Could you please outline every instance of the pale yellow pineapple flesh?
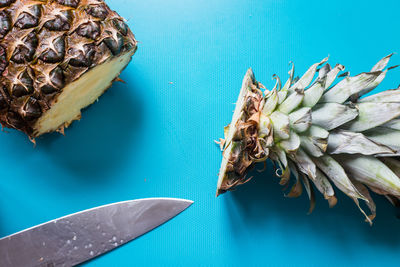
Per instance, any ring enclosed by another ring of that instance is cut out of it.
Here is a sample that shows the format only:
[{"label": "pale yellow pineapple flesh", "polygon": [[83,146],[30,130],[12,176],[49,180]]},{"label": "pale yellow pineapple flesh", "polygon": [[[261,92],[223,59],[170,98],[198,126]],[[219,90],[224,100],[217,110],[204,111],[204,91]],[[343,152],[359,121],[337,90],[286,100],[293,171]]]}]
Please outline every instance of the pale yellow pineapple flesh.
[{"label": "pale yellow pineapple flesh", "polygon": [[62,92],[55,101],[50,110],[43,114],[34,126],[34,136],[38,136],[48,132],[56,131],[61,127],[68,126],[73,121],[80,118],[81,110],[96,101],[111,85],[113,81],[126,66],[130,62],[133,52],[129,52],[121,56],[112,59],[94,68],[82,76],[79,79],[65,87]]}]

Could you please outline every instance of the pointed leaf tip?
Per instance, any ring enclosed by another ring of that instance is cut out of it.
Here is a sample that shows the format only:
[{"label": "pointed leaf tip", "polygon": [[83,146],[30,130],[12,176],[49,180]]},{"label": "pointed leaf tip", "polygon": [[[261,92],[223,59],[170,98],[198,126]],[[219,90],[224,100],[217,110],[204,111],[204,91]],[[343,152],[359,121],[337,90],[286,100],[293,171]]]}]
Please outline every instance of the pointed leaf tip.
[{"label": "pointed leaf tip", "polygon": [[300,79],[292,86],[289,89],[290,92],[294,92],[297,89],[304,90],[312,81],[317,69],[317,67],[323,64],[327,61],[329,57],[326,57],[321,61],[312,65]]},{"label": "pointed leaf tip", "polygon": [[380,71],[382,71],[387,65],[390,60],[390,59],[393,55],[393,53],[392,53],[387,56],[381,59],[371,70],[371,72]]},{"label": "pointed leaf tip", "polygon": [[318,158],[313,158],[313,160],[318,167],[324,173],[325,173],[340,190],[350,197],[354,198],[358,198],[366,200],[366,198],[357,190],[348,177],[346,173],[340,164],[330,156],[326,155]]}]

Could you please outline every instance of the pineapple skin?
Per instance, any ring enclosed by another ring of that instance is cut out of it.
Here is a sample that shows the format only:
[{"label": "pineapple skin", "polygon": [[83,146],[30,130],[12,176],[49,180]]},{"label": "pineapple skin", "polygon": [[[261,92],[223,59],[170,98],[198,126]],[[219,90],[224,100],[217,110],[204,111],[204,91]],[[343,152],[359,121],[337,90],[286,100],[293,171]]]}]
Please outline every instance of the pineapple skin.
[{"label": "pineapple skin", "polygon": [[[132,56],[137,48],[137,41],[122,17],[112,10],[101,0],[0,0],[0,122],[2,126],[16,129],[25,133],[32,139],[38,135],[34,125],[42,115],[51,109],[66,86],[79,79],[97,66],[128,53]],[[60,132],[72,122],[66,120],[65,124],[59,125]],[[111,85],[107,84],[103,92]]]},{"label": "pineapple skin", "polygon": [[[273,162],[280,184],[286,188],[292,185],[286,197],[299,197],[305,189],[310,200],[310,213],[315,208],[314,186],[328,202],[330,207],[336,205],[335,187],[352,198],[369,223],[376,217],[376,208],[369,191],[383,195],[394,205],[400,206],[400,87],[361,98],[378,86],[386,76],[387,72],[397,66],[386,68],[392,54],[380,60],[371,70],[352,77],[347,73],[339,74],[345,67],[339,64],[332,68],[327,62],[328,57],[311,66],[303,76],[294,78],[294,65],[290,72],[288,81],[282,86],[280,79],[274,75],[277,84],[270,92],[262,84],[256,81],[253,71],[249,69],[245,76],[231,123],[224,128],[225,138],[219,141],[223,156],[217,187],[217,196],[249,181],[247,174],[257,162],[264,162],[269,159]],[[363,200],[370,211],[369,216],[360,206],[359,200]]]}]

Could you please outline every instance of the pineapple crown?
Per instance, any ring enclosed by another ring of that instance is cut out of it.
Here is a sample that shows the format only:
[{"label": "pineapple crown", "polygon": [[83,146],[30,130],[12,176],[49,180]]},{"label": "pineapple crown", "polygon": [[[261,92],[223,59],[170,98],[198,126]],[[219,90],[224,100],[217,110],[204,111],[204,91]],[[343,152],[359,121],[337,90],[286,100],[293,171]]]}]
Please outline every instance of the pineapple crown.
[{"label": "pineapple crown", "polygon": [[[385,195],[392,201],[400,196],[400,180],[396,171],[400,169],[400,162],[393,162],[399,153],[400,147],[400,127],[400,88],[361,98],[379,85],[386,76],[387,71],[398,66],[386,68],[392,54],[380,60],[370,71],[351,77],[348,72],[338,75],[345,67],[339,64],[333,67],[326,63],[328,58],[312,65],[301,78],[294,78],[294,64],[289,72],[289,78],[283,86],[278,76],[274,75],[276,83],[272,90],[267,90],[261,83],[257,82],[251,69],[246,74],[231,124],[225,127],[225,138],[219,141],[224,156],[221,168],[217,194],[222,193],[250,180],[247,176],[248,170],[258,162],[265,162],[269,157],[273,162],[281,185],[288,186],[292,173],[296,181],[286,196],[299,197],[304,186],[311,200],[310,212],[313,210],[315,203],[310,182],[322,193],[332,208],[337,201],[332,183],[340,190],[353,199],[360,208],[358,199],[365,200],[371,211],[371,215],[367,216],[364,211],[360,209],[370,223],[375,216],[375,206],[367,188],[377,193]],[[387,129],[382,135],[387,137],[387,132],[395,131],[399,138],[393,145],[394,136],[387,138],[377,134]],[[334,84],[339,77],[344,79]],[[396,169],[387,166],[394,165]]]}]

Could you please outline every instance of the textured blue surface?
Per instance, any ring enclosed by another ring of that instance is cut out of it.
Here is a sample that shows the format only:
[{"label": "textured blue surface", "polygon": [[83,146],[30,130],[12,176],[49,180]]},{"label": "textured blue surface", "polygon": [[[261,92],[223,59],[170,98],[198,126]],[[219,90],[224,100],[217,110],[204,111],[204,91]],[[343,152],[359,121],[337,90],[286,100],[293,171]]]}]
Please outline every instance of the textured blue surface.
[{"label": "textured blue surface", "polygon": [[[373,227],[369,227],[351,200],[339,193],[339,204],[331,210],[320,196],[313,214],[307,216],[308,202],[305,194],[299,199],[285,199],[271,170],[257,175],[253,181],[232,193],[215,198],[216,180],[222,154],[212,142],[223,134],[223,126],[230,121],[243,76],[249,66],[254,69],[257,79],[271,89],[273,82],[271,77],[275,73],[286,79],[290,59],[295,62],[298,73],[302,74],[310,65],[328,55],[332,64],[340,62],[353,74],[369,70],[377,60],[391,52],[399,52],[400,43],[398,11],[400,7],[399,1],[321,1],[179,0],[159,1],[109,0],[110,6],[126,18],[141,44],[132,62],[122,75],[127,84],[117,83],[95,104],[84,112],[82,120],[66,131],[66,138],[55,133],[39,139],[36,149],[22,134],[12,131],[0,135],[0,160],[2,181],[0,187],[0,235],[4,236],[23,229],[64,215],[111,202],[147,197],[176,197],[192,199],[196,202],[190,209],[156,230],[90,263],[86,266],[201,265],[238,266],[242,265],[301,266],[366,266],[380,263],[394,266],[400,251],[400,221],[395,218],[393,209],[382,197],[377,197],[378,216]],[[378,90],[393,88],[400,84],[400,70],[390,72]],[[391,63],[400,64],[400,56],[396,55]]]}]

